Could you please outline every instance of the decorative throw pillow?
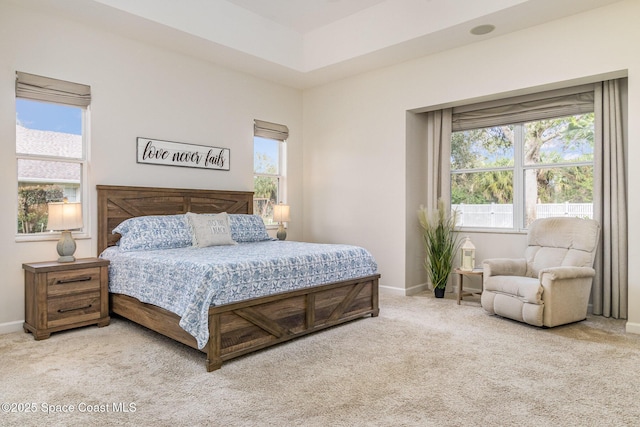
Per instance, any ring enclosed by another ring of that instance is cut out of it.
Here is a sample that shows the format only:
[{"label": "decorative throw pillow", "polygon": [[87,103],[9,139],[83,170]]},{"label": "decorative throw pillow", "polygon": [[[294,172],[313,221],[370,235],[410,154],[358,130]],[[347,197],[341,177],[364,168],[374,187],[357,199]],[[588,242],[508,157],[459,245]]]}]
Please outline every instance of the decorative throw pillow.
[{"label": "decorative throw pillow", "polygon": [[202,215],[189,212],[185,215],[191,227],[192,235],[192,240],[193,246],[199,247],[203,247],[223,245],[232,245],[237,243],[232,239],[229,225],[229,221],[227,213],[213,214],[206,214]]},{"label": "decorative throw pillow", "polygon": [[234,241],[239,243],[246,242],[255,242],[269,240],[275,240],[268,235],[264,222],[261,217],[257,215],[241,214],[229,214],[229,222],[231,230],[231,235]]},{"label": "decorative throw pillow", "polygon": [[121,250],[128,251],[167,249],[186,247],[192,245],[192,236],[184,215],[164,215],[160,216],[144,216],[131,218],[124,221],[112,230],[113,233],[119,233],[121,237],[118,243]]}]

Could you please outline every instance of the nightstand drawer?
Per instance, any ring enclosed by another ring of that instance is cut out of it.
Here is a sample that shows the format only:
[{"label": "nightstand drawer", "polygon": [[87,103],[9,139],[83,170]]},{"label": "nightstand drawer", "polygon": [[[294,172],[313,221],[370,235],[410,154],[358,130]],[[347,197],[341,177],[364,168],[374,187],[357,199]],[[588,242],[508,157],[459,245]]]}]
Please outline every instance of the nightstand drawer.
[{"label": "nightstand drawer", "polygon": [[90,293],[52,298],[48,301],[47,316],[47,327],[50,328],[63,325],[93,320],[101,318],[101,298],[99,290]]},{"label": "nightstand drawer", "polygon": [[51,297],[73,294],[83,292],[100,290],[100,267],[91,268],[52,272],[47,273],[47,294]]}]

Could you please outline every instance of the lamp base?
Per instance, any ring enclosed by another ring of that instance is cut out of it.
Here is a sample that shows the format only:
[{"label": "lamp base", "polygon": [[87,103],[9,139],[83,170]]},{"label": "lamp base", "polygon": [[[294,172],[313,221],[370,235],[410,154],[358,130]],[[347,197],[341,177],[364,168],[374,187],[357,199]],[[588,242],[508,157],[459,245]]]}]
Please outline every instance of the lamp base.
[{"label": "lamp base", "polygon": [[284,227],[283,223],[280,223],[279,226],[276,236],[279,240],[285,240],[287,235],[286,231],[284,228]]},{"label": "lamp base", "polygon": [[75,257],[73,255],[76,249],[76,244],[73,238],[72,239],[71,231],[61,231],[61,237],[57,244],[57,251],[60,256],[57,261],[62,263],[75,261]]}]

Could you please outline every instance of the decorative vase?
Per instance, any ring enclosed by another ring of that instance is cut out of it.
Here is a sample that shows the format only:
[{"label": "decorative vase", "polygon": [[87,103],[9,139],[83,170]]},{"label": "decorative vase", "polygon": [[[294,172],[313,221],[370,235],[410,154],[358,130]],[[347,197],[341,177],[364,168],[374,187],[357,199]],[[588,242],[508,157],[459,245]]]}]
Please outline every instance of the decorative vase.
[{"label": "decorative vase", "polygon": [[434,294],[436,298],[444,298],[445,290],[445,288],[435,288],[434,290]]}]

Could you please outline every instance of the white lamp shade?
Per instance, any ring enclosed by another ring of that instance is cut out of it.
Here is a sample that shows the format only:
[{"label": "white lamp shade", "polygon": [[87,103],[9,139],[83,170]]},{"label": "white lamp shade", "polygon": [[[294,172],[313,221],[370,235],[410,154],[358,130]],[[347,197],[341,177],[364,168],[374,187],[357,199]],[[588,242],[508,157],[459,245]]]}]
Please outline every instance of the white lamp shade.
[{"label": "white lamp shade", "polygon": [[60,231],[78,229],[83,227],[81,202],[54,202],[48,204],[48,215],[47,230]]},{"label": "white lamp shade", "polygon": [[274,206],[274,211],[273,220],[276,222],[286,222],[290,221],[290,209],[289,205],[279,204],[275,205]]}]

